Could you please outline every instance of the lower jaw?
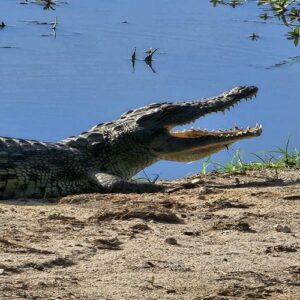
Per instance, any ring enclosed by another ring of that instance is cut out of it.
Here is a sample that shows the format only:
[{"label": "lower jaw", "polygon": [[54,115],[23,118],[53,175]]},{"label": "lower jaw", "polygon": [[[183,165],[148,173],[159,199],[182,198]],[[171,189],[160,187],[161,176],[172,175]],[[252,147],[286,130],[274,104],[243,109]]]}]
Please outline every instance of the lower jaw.
[{"label": "lower jaw", "polygon": [[180,152],[170,153],[163,156],[163,159],[168,160],[180,162],[189,162],[198,160],[211,156],[211,155],[224,149],[232,143],[227,143],[226,145],[218,146],[220,147],[208,148],[204,148],[196,150]]}]

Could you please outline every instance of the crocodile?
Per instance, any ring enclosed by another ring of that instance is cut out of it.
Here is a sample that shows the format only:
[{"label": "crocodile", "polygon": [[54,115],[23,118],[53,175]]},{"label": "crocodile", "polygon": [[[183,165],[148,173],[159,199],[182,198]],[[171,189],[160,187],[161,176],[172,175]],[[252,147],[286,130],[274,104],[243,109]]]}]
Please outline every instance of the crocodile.
[{"label": "crocodile", "polygon": [[0,137],[0,199],[35,198],[45,198],[58,197],[72,194],[98,192],[153,192],[163,190],[162,185],[134,181],[130,179],[144,168],[160,160],[167,160],[183,162],[195,161],[208,156],[229,146],[234,142],[261,135],[262,126],[257,124],[255,127],[243,129],[236,126],[228,130],[207,131],[206,129],[192,129],[177,131],[175,127],[193,122],[197,119],[211,113],[228,110],[243,99],[249,99],[256,95],[258,88],[254,86],[238,86],[215,97],[183,102],[167,102],[155,103],[133,110],[128,111],[115,121],[96,125],[88,131],[68,138],[55,143],[4,137]]}]

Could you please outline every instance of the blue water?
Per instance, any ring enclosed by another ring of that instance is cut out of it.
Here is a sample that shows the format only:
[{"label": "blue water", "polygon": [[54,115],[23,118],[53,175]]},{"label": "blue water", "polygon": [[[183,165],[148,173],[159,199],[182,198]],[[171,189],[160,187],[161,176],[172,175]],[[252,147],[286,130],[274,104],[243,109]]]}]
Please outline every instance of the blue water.
[{"label": "blue water", "polygon": [[[124,111],[156,101],[169,100],[185,100],[212,96],[238,85],[257,85],[260,89],[258,97],[253,101],[243,103],[226,115],[216,114],[195,122],[195,127],[201,126],[209,129],[230,128],[236,123],[241,126],[254,125],[258,122],[263,124],[264,130],[262,137],[236,143],[231,150],[214,155],[213,161],[225,161],[230,158],[234,149],[241,148],[247,153],[273,149],[277,146],[283,146],[290,134],[293,147],[300,148],[300,106],[298,77],[300,69],[300,59],[289,59],[300,55],[300,50],[285,38],[286,27],[276,24],[264,24],[252,21],[259,21],[257,15],[261,12],[254,1],[234,9],[227,6],[214,7],[207,1],[189,0],[185,1],[175,0],[148,1],[142,0],[86,1],[74,0],[58,4],[53,12],[33,3],[22,5],[15,1],[0,0],[0,21],[4,21],[8,26],[0,31],[0,47],[14,47],[0,49],[0,135],[54,141],[85,131],[97,123],[118,118]],[[187,163],[161,162],[147,169],[148,174],[158,174],[163,178],[174,178],[200,171],[202,162]],[[145,49],[159,47],[161,53],[155,56],[154,67],[156,74],[142,61],[137,61],[134,72],[129,58],[136,46],[138,57],[143,58]],[[56,39],[51,33],[50,25],[38,25],[27,21],[53,22],[56,16],[58,21]],[[262,37],[256,41],[252,41],[247,37],[255,31]],[[273,67],[283,62],[281,67]]]}]

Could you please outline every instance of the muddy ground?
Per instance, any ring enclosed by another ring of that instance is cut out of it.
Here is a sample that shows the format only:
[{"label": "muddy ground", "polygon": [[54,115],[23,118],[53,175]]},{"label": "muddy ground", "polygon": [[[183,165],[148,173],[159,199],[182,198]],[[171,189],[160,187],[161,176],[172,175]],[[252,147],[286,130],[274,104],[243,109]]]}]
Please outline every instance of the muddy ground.
[{"label": "muddy ground", "polygon": [[300,299],[300,170],[273,171],[265,170],[243,174],[215,174],[194,176],[180,181],[165,182],[169,192],[153,194],[95,194],[70,196],[54,201],[1,201],[0,206],[1,225],[0,246],[0,299],[191,299],[195,300],[248,299]]}]

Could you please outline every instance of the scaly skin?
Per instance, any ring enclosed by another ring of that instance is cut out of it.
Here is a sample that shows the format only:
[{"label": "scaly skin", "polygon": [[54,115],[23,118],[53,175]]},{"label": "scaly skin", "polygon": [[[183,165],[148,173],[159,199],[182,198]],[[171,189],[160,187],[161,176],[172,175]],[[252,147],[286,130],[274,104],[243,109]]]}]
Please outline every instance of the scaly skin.
[{"label": "scaly skin", "polygon": [[220,150],[239,140],[260,135],[262,131],[261,126],[245,129],[236,128],[225,131],[190,130],[178,132],[171,131],[176,126],[189,123],[209,113],[227,110],[242,99],[251,97],[257,93],[257,87],[237,87],[214,98],[174,103],[168,102],[156,103],[125,113],[117,121],[97,125],[90,130],[79,135],[56,143],[48,143],[29,140],[0,137],[0,199],[25,198],[46,198],[86,192],[148,192],[159,191],[162,187],[151,184],[130,182],[130,178],[146,167],[160,160],[189,161],[200,159]]}]

